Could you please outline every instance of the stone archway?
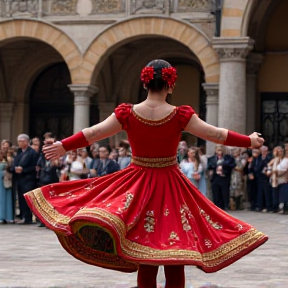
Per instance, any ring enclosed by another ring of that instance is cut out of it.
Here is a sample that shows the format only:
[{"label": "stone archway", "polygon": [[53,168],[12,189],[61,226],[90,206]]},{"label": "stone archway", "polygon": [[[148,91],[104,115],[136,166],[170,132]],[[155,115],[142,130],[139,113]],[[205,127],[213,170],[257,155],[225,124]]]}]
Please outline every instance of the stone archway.
[{"label": "stone archway", "polygon": [[224,0],[222,8],[221,31],[221,37],[242,37],[247,35],[248,26],[250,18],[251,13],[253,9],[254,5],[256,5],[257,1],[245,0],[238,1],[232,0]]},{"label": "stone archway", "polygon": [[115,50],[120,46],[128,42],[133,38],[138,39],[149,36],[162,36],[178,41],[190,49],[198,58],[203,68],[205,75],[205,79],[207,83],[219,83],[219,62],[218,57],[213,48],[208,38],[194,26],[174,19],[162,17],[136,17],[118,23],[110,27],[97,36],[88,48],[84,56],[83,62],[77,73],[74,77],[78,83],[92,83],[97,76],[106,58]]},{"label": "stone archway", "polygon": [[63,58],[67,65],[71,75],[72,83],[74,82],[73,75],[74,75],[73,71],[78,68],[82,61],[82,56],[80,50],[70,37],[58,28],[50,24],[45,23],[38,20],[37,21],[33,20],[14,19],[5,21],[0,23],[0,41],[9,41],[15,38],[23,37],[35,39],[42,41],[48,44],[54,48]]}]

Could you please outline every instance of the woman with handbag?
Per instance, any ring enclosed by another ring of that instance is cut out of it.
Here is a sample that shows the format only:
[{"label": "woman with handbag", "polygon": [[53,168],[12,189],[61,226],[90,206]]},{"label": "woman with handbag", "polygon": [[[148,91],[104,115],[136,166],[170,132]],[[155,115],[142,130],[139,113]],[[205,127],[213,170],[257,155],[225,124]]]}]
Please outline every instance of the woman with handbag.
[{"label": "woman with handbag", "polygon": [[4,152],[0,150],[0,224],[13,223],[14,223],[13,203],[12,198],[13,200],[12,189],[12,174],[8,172],[9,165],[8,164],[7,158]]}]

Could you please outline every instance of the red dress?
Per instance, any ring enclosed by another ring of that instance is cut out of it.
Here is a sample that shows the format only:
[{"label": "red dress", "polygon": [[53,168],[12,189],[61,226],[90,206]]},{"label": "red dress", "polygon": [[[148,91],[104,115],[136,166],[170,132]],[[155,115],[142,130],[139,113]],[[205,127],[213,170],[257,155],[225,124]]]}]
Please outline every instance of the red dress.
[{"label": "red dress", "polygon": [[133,163],[125,169],[103,177],[59,183],[45,186],[27,193],[25,197],[34,214],[49,228],[56,233],[62,246],[72,255],[78,259],[90,264],[126,272],[135,272],[140,264],[155,265],[194,265],[206,272],[214,272],[224,268],[267,241],[268,237],[243,221],[234,218],[217,207],[201,194],[181,172],[176,162],[176,153],[181,134],[194,112],[190,106],[180,106],[163,119],[155,121],[142,118],[133,111],[133,106],[129,104],[121,104],[115,110],[115,114],[123,129],[127,131],[133,154]]}]

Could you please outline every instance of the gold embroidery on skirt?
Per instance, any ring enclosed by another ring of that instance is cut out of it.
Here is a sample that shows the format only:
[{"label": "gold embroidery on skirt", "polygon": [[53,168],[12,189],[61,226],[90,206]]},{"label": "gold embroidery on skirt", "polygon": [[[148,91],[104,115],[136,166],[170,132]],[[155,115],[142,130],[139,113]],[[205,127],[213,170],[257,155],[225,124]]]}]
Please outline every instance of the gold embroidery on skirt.
[{"label": "gold embroidery on skirt", "polygon": [[44,197],[40,188],[38,188],[28,193],[29,196],[32,201],[33,205],[39,212],[49,223],[53,225],[57,223],[66,225],[70,222],[70,217],[60,214],[49,202],[48,203]]},{"label": "gold embroidery on skirt", "polygon": [[205,245],[209,248],[211,248],[213,245],[211,241],[209,239],[205,239]]},{"label": "gold embroidery on skirt", "polygon": [[187,205],[185,204],[183,204],[180,208],[181,217],[181,221],[183,226],[183,230],[185,231],[189,231],[193,229],[192,228],[190,225],[189,221],[186,216],[188,216],[189,219],[193,218],[192,214]]},{"label": "gold embroidery on skirt", "polygon": [[128,192],[127,191],[125,204],[124,209],[125,210],[127,210],[129,207],[133,199],[134,195],[132,193]]},{"label": "gold embroidery on skirt", "polygon": [[144,225],[145,230],[150,233],[153,232],[154,232],[155,220],[154,215],[154,211],[148,211],[146,214],[148,217],[145,218],[146,223]]},{"label": "gold embroidery on skirt", "polygon": [[257,242],[262,240],[265,234],[256,230],[253,228],[234,239],[209,252],[204,253],[202,254],[197,251],[178,249],[174,249],[160,250],[145,246],[129,240],[125,238],[126,232],[126,227],[123,221],[119,217],[101,209],[94,208],[96,209],[84,209],[78,212],[77,215],[82,216],[86,216],[104,221],[110,223],[118,233],[120,243],[122,251],[127,257],[131,257],[137,261],[136,259],[155,259],[161,261],[162,260],[174,258],[180,260],[192,260],[201,263],[206,267],[214,267],[231,258],[232,258],[243,250],[253,245]]},{"label": "gold embroidery on skirt", "polygon": [[206,220],[211,226],[217,230],[219,230],[223,228],[222,225],[217,222],[213,222],[211,219],[211,217],[207,214],[206,214],[204,210],[200,209],[200,213]]},{"label": "gold embroidery on skirt", "polygon": [[167,207],[164,212],[164,216],[166,216],[167,217],[170,213],[169,209]]},{"label": "gold embroidery on skirt", "polygon": [[177,234],[176,232],[172,231],[170,234],[168,241],[169,239],[170,241],[170,245],[176,244],[174,243],[176,242],[171,240],[175,240],[180,240],[180,239]]}]

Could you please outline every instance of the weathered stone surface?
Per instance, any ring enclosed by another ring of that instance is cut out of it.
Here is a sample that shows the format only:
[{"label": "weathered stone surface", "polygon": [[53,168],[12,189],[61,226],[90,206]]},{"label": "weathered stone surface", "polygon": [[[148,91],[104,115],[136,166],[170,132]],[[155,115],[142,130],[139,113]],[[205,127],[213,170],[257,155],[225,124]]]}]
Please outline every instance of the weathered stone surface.
[{"label": "weathered stone surface", "polygon": [[[46,288],[50,287],[59,288],[104,288],[131,287],[136,286],[136,273],[128,274],[107,270],[85,264],[73,258],[62,249],[54,233],[44,228],[40,228],[35,225],[22,226],[12,225],[0,225],[0,232],[1,245],[0,250],[0,288]],[[233,216],[248,222],[271,238],[262,246],[232,265],[216,273],[207,274],[193,267],[186,267],[187,284],[191,284],[193,288],[211,287],[204,283],[218,284],[222,288],[265,288],[288,287],[287,265],[288,261],[288,236],[287,231],[288,217],[284,215],[241,211],[232,213]],[[163,279],[162,275],[157,279]]]}]

